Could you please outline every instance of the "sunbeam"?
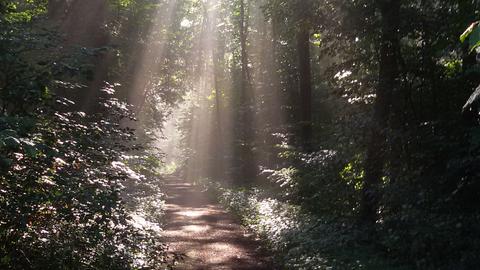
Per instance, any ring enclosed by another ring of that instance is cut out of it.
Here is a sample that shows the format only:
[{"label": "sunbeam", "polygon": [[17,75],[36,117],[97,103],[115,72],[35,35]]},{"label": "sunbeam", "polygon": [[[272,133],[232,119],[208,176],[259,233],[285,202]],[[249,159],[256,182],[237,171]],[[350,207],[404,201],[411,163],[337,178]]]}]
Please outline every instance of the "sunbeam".
[{"label": "sunbeam", "polygon": [[0,269],[163,270],[383,269],[478,269],[480,264],[480,180],[480,20],[480,0],[459,1],[423,0],[0,0]]},{"label": "sunbeam", "polygon": [[[148,33],[145,41],[139,48],[135,48],[134,54],[137,58],[134,65],[130,67],[131,72],[133,76],[128,86],[127,97],[128,102],[134,106],[140,123],[144,122],[147,112],[148,100],[158,100],[155,94],[159,88],[168,87],[169,73],[162,77],[158,76],[167,60],[167,47],[170,42],[173,20],[177,7],[177,0],[169,0],[169,1],[157,3],[155,8],[154,17],[152,23],[147,31]],[[154,102],[152,106],[157,106]]]}]

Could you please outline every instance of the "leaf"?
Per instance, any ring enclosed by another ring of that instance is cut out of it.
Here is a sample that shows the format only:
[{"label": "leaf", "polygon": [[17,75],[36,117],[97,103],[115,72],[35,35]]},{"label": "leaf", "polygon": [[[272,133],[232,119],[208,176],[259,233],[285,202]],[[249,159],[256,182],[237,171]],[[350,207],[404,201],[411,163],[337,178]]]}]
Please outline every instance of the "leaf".
[{"label": "leaf", "polygon": [[470,46],[470,50],[469,53],[471,53],[475,50],[480,47],[480,40],[474,44]]},{"label": "leaf", "polygon": [[460,41],[463,43],[464,42],[468,39],[469,49],[469,53],[471,53],[480,46],[480,21],[478,21],[471,24],[460,37]]},{"label": "leaf", "polygon": [[14,137],[18,136],[16,131],[12,129],[6,129],[1,131],[0,132],[0,137]]},{"label": "leaf", "polygon": [[6,168],[11,166],[13,162],[13,160],[5,157],[0,157],[0,167]]},{"label": "leaf", "polygon": [[27,144],[26,143],[23,147],[24,151],[27,156],[31,158],[35,158],[38,154],[39,153],[38,149],[34,146]]},{"label": "leaf", "polygon": [[19,139],[11,136],[7,136],[3,141],[8,148],[13,149],[18,149],[21,145],[21,143]]},{"label": "leaf", "polygon": [[480,25],[477,24],[477,25],[471,33],[469,37],[469,45],[470,52],[471,52],[477,48],[480,44]]},{"label": "leaf", "polygon": [[463,43],[474,30],[478,25],[479,23],[479,21],[472,23],[464,32],[460,37],[460,41]]}]

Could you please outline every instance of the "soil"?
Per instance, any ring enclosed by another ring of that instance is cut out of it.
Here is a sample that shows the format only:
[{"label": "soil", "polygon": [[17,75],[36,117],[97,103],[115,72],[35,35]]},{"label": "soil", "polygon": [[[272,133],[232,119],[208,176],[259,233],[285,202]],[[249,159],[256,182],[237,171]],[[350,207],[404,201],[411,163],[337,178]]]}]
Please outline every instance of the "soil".
[{"label": "soil", "polygon": [[184,260],[174,269],[185,270],[274,270],[270,256],[261,248],[261,244],[241,226],[238,220],[226,211],[217,203],[209,197],[207,193],[203,192],[193,185],[177,178],[172,178],[167,181],[166,190],[167,195],[166,206],[166,218],[167,222],[164,233],[165,239],[171,251],[184,255]]}]

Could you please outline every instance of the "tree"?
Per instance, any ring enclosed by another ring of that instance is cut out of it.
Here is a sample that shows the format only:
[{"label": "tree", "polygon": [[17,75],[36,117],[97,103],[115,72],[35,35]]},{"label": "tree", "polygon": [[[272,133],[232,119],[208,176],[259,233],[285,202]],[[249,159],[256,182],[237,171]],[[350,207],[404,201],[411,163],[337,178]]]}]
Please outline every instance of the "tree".
[{"label": "tree", "polygon": [[301,143],[304,150],[308,152],[312,149],[312,88],[310,56],[310,32],[309,23],[304,20],[299,22],[297,35],[297,39],[299,70],[299,85],[300,101],[299,105],[300,111],[300,115]]},{"label": "tree", "polygon": [[381,18],[381,35],[380,44],[379,63],[378,84],[376,92],[376,98],[374,107],[372,129],[370,135],[370,139],[366,154],[365,167],[365,175],[363,191],[361,221],[372,226],[377,220],[377,214],[381,193],[382,179],[384,176],[384,168],[387,156],[386,154],[386,131],[389,127],[389,120],[392,113],[393,100],[392,97],[399,90],[399,74],[398,65],[399,41],[398,37],[400,4],[398,1],[383,0],[378,2],[378,6]]},{"label": "tree", "polygon": [[236,94],[237,100],[235,101],[238,107],[235,108],[236,112],[235,126],[238,134],[234,141],[235,145],[235,161],[237,164],[236,183],[246,183],[254,181],[257,174],[257,170],[254,162],[255,158],[253,151],[254,135],[255,133],[253,123],[253,105],[254,99],[252,91],[250,69],[248,55],[248,48],[249,14],[250,0],[238,0],[238,28],[239,50],[240,72],[238,93]]},{"label": "tree", "polygon": [[297,43],[298,63],[299,85],[299,102],[298,106],[300,111],[299,114],[301,145],[306,152],[312,151],[312,134],[313,130],[312,125],[312,89],[310,45],[310,40],[311,18],[310,12],[313,7],[310,1],[305,2],[303,1],[297,1],[296,9],[297,15],[297,31],[296,35]]}]

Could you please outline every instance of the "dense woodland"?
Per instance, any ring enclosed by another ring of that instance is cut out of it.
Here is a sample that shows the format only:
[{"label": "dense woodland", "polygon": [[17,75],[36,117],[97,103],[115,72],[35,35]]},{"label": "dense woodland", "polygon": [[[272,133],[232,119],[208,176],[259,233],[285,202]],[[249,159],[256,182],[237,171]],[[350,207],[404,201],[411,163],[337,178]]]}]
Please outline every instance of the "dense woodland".
[{"label": "dense woodland", "polygon": [[274,255],[279,269],[479,269],[480,259],[480,133],[478,103],[480,76],[477,53],[480,44],[479,1],[472,0],[154,0],[0,0],[0,269],[171,269],[180,256],[171,252],[161,239],[163,178],[170,173],[205,187],[244,222],[245,226],[264,239],[265,245]]}]

